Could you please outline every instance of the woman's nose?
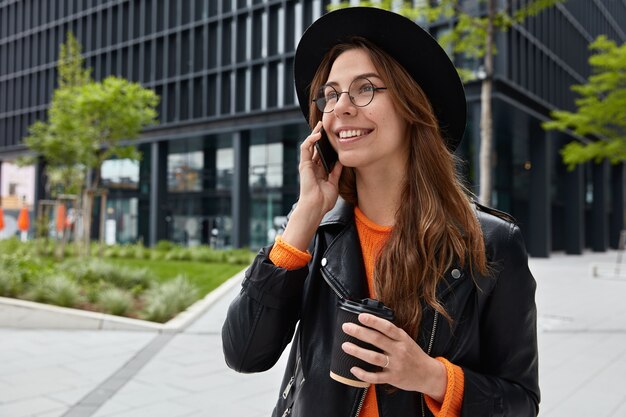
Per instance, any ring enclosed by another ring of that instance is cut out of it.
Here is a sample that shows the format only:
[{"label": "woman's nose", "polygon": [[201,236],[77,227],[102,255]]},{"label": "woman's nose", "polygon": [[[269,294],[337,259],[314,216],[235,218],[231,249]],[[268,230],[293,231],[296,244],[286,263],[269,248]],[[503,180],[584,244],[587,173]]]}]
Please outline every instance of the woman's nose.
[{"label": "woman's nose", "polygon": [[353,114],[356,110],[356,108],[350,99],[348,92],[343,92],[338,98],[335,106],[334,111],[337,117],[343,114],[348,115]]}]

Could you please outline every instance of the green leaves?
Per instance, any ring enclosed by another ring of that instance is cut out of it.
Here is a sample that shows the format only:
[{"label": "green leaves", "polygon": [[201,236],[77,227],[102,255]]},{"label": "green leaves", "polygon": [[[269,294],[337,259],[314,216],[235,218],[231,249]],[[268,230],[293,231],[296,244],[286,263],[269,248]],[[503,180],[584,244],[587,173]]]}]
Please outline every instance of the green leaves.
[{"label": "green leaves", "polygon": [[573,142],[562,149],[563,160],[571,170],[578,164],[590,161],[600,162],[606,158],[613,163],[626,161],[626,44],[619,46],[604,36],[600,36],[589,46],[594,53],[589,60],[592,70],[586,84],[572,86],[572,90],[580,96],[575,102],[577,110],[573,112],[559,110],[551,113],[553,120],[544,123],[543,127],[548,130],[570,131],[582,137],[593,136],[598,140],[587,143]]},{"label": "green leaves", "polygon": [[84,68],[80,45],[71,33],[68,34],[66,43],[62,45],[58,64],[59,86],[54,92],[48,111],[48,122],[36,121],[29,129],[29,134],[24,141],[27,147],[43,157],[47,162],[49,174],[52,173],[58,187],[66,192],[77,192],[77,175],[79,185],[87,170],[93,168],[97,173],[104,160],[115,157],[139,159],[140,155],[134,147],[122,144],[136,138],[144,127],[156,123],[157,115],[156,109],[159,99],[153,91],[119,77],[109,77],[100,82],[93,81],[90,76],[90,70]]}]

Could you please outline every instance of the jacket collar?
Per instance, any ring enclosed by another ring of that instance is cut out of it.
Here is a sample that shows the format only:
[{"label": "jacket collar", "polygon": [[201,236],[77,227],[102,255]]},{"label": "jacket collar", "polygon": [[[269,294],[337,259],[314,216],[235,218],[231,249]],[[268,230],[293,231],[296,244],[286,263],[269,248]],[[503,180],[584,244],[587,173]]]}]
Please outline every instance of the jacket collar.
[{"label": "jacket collar", "polygon": [[334,225],[339,224],[346,225],[354,220],[354,206],[346,201],[339,197],[333,209],[330,210],[323,218],[319,226]]}]

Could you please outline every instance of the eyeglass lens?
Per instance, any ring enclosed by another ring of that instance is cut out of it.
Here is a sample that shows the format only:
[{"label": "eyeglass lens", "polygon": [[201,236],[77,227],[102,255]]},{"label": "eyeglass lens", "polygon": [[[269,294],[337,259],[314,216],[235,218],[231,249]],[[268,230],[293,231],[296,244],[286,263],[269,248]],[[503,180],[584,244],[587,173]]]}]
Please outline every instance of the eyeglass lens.
[{"label": "eyeglass lens", "polygon": [[347,93],[351,102],[358,107],[364,107],[372,102],[376,88],[368,78],[360,77],[353,80],[350,85],[348,91],[338,92],[332,85],[325,85],[320,88],[316,100],[316,104],[319,110],[325,113],[332,112],[340,98],[341,94]]}]

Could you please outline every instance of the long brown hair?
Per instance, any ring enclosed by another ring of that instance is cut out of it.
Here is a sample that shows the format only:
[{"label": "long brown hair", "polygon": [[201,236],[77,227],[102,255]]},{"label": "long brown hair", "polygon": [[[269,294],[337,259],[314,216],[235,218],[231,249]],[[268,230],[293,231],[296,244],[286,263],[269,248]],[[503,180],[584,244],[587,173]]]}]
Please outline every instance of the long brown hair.
[{"label": "long brown hair", "polygon": [[[452,320],[436,297],[436,287],[454,261],[473,272],[485,274],[488,269],[481,227],[475,215],[468,192],[457,175],[456,159],[447,147],[432,107],[424,92],[406,70],[391,57],[366,39],[355,37],[350,42],[337,45],[328,52],[320,65],[311,85],[310,93],[313,98],[321,85],[326,81],[333,63],[344,51],[361,48],[367,52],[390,93],[396,110],[408,124],[409,146],[406,175],[402,190],[402,203],[397,209],[394,226],[390,237],[377,259],[374,271],[374,283],[377,296],[395,311],[396,323],[415,338],[419,329],[424,301],[450,321]],[[343,167],[339,188],[340,195],[347,201],[356,205],[358,200],[354,168]],[[323,116],[315,106],[311,104],[309,121],[312,128]]]}]

